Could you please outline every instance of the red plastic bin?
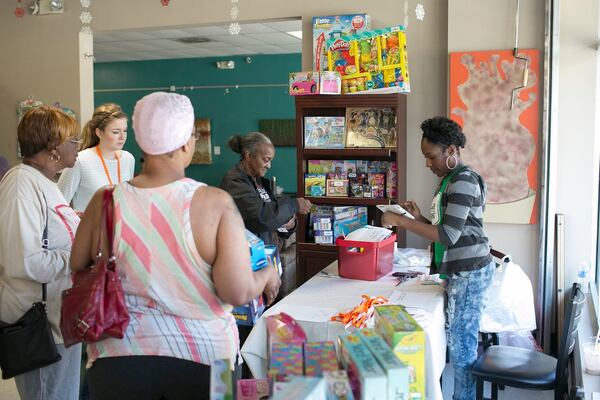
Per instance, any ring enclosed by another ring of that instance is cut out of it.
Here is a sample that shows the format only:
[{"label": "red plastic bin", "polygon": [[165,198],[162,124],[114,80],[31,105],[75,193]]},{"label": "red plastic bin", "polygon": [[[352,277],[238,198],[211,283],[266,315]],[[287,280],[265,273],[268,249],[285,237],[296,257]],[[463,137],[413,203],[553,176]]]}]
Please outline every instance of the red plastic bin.
[{"label": "red plastic bin", "polygon": [[390,273],[393,265],[394,247],[394,243],[396,240],[396,234],[392,234],[390,237],[380,242],[368,242],[347,240],[341,237],[336,238],[336,244],[338,247],[338,261],[339,275],[344,278],[373,281],[378,279]]}]

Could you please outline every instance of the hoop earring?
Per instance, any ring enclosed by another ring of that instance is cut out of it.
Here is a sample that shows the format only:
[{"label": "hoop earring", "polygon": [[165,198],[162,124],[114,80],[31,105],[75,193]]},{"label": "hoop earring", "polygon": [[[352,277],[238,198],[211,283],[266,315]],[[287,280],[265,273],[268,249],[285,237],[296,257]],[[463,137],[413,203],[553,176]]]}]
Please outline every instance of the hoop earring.
[{"label": "hoop earring", "polygon": [[[454,153],[446,158],[446,165],[449,170],[453,170],[457,167],[458,163],[458,159],[456,155]],[[454,160],[454,166],[451,167],[449,164],[449,159],[452,157]]]},{"label": "hoop earring", "polygon": [[[61,158],[59,154],[55,152],[50,154],[52,155],[50,156],[51,160],[55,162],[59,162]],[[56,155],[56,159],[55,157]]]}]

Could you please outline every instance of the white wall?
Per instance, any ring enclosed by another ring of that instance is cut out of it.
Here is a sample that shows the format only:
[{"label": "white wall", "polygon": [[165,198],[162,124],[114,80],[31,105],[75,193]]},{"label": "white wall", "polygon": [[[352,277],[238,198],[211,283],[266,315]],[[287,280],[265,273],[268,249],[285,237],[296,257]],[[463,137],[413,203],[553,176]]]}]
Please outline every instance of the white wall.
[{"label": "white wall", "polygon": [[[514,47],[515,1],[491,1],[453,0],[449,2],[448,19],[448,52],[475,50],[511,49]],[[512,254],[515,262],[521,265],[529,276],[534,286],[534,293],[537,286],[539,239],[539,225],[511,224],[493,224],[489,223],[485,225],[492,246],[501,251]],[[544,50],[544,0],[528,0],[521,2],[519,34],[519,48],[538,48],[543,55]],[[540,84],[540,95],[543,89]],[[540,122],[542,117],[540,108]]]},{"label": "white wall", "polygon": [[597,216],[596,212],[598,181],[597,171],[598,127],[596,125],[598,65],[598,53],[597,49],[599,22],[598,0],[581,0],[577,1],[561,0],[560,23],[558,129],[558,158],[556,162],[557,174],[556,211],[565,215],[566,285],[576,280],[577,265],[583,261],[595,261],[596,232]]}]

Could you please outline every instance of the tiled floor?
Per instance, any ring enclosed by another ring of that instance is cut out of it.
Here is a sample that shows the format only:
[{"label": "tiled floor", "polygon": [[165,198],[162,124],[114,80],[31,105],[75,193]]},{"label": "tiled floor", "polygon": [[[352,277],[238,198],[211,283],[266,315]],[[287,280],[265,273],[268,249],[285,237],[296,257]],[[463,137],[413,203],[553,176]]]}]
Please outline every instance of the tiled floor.
[{"label": "tiled floor", "polygon": [[[553,391],[537,392],[508,388],[505,390],[499,392],[499,400],[549,400],[553,399]],[[20,400],[13,380],[0,380],[0,399],[5,400]],[[447,366],[443,374],[443,396],[445,400],[451,400],[453,387],[452,376],[453,372],[451,366]],[[489,385],[486,389],[486,396],[489,396]]]},{"label": "tiled floor", "polygon": [[0,380],[0,399],[5,400],[20,400],[13,378],[9,380]]}]

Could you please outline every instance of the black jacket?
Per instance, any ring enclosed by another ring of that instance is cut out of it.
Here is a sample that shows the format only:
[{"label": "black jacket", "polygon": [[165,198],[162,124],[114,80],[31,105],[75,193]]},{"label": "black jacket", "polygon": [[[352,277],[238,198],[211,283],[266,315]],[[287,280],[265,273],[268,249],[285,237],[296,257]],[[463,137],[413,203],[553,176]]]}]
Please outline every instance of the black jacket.
[{"label": "black jacket", "polygon": [[253,180],[242,168],[238,162],[232,169],[231,168],[222,180],[220,187],[231,195],[235,202],[241,214],[247,229],[258,236],[268,245],[274,244],[274,233],[276,232],[283,237],[289,237],[292,231],[286,233],[277,232],[277,229],[289,221],[296,213],[298,209],[298,204],[296,200],[285,196],[278,198],[273,194],[270,181],[267,179],[260,177],[256,179],[261,186],[266,190],[270,201],[263,200],[259,194],[258,189]]}]

